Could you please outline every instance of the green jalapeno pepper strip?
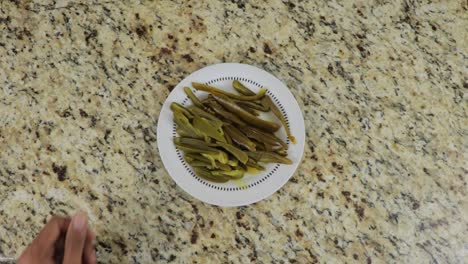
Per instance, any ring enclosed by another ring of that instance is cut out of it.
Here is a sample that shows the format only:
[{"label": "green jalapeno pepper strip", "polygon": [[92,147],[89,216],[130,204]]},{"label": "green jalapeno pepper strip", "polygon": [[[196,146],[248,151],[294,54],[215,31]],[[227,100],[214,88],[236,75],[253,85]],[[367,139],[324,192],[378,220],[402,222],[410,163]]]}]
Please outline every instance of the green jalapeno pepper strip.
[{"label": "green jalapeno pepper strip", "polygon": [[261,142],[255,141],[257,140],[252,140],[256,146],[257,151],[266,151],[265,144]]},{"label": "green jalapeno pepper strip", "polygon": [[256,144],[253,142],[240,131],[236,128],[235,127],[230,125],[223,126],[224,128],[224,132],[230,136],[233,142],[234,142],[240,146],[250,151],[255,151],[256,149]]},{"label": "green jalapeno pepper strip", "polygon": [[230,112],[225,110],[222,106],[213,99],[212,101],[208,101],[207,104],[215,113],[221,116],[231,122],[239,125],[244,126],[247,124],[244,122],[238,117],[234,114]]},{"label": "green jalapeno pepper strip", "polygon": [[275,152],[280,155],[283,156],[287,156],[288,152],[287,154],[287,150],[283,149],[279,150],[276,150]]},{"label": "green jalapeno pepper strip", "polygon": [[258,151],[256,152],[246,152],[248,156],[258,162],[273,163],[292,164],[292,161],[289,159],[273,152]]},{"label": "green jalapeno pepper strip", "polygon": [[197,160],[210,162],[210,160],[205,157],[200,155],[201,154],[193,153],[185,153],[184,158],[193,160]]},{"label": "green jalapeno pepper strip", "polygon": [[254,160],[250,158],[249,159],[246,164],[248,166],[262,171],[265,170],[265,167],[264,167],[259,164]]},{"label": "green jalapeno pepper strip", "polygon": [[188,108],[193,114],[195,118],[196,116],[201,117],[202,117],[212,121],[216,123],[216,125],[222,125],[224,122],[212,114],[206,111],[205,110],[194,105],[193,105]]},{"label": "green jalapeno pepper strip", "polygon": [[[240,93],[247,96],[254,95],[255,93],[238,81],[236,80],[234,81],[233,82],[233,88]],[[263,110],[260,110],[264,112],[271,110],[270,109],[270,107],[266,99],[267,99],[268,95],[266,95],[260,99],[259,103],[260,103]],[[256,109],[259,110],[261,109]]]},{"label": "green jalapeno pepper strip", "polygon": [[228,157],[226,153],[220,150],[213,148],[209,147],[201,149],[202,148],[197,148],[193,146],[183,144],[179,144],[175,143],[178,148],[186,153],[198,153],[210,160],[212,166],[216,166],[215,160],[216,162],[216,160],[223,164],[225,164],[229,161]]},{"label": "green jalapeno pepper strip", "polygon": [[206,180],[214,182],[221,183],[227,182],[230,178],[225,176],[217,176],[213,175],[210,171],[199,167],[193,167],[194,170],[197,175],[198,176]]},{"label": "green jalapeno pepper strip", "polygon": [[173,102],[170,107],[173,112],[178,111],[184,114],[187,118],[192,119],[193,117],[193,115],[188,109],[181,105],[175,102]]},{"label": "green jalapeno pepper strip", "polygon": [[238,166],[239,162],[237,159],[229,159],[226,164],[232,167],[234,167]]},{"label": "green jalapeno pepper strip", "polygon": [[197,160],[186,160],[186,162],[190,165],[194,167],[204,167],[208,169],[214,169],[214,168],[211,163]]},{"label": "green jalapeno pepper strip", "polygon": [[259,115],[259,112],[256,110],[252,108],[245,106],[240,106],[240,105],[238,106],[252,115],[256,117],[260,116]]},{"label": "green jalapeno pepper strip", "polygon": [[237,80],[234,80],[232,84],[233,88],[237,91],[243,95],[250,96],[255,95],[255,93],[241,83]]},{"label": "green jalapeno pepper strip", "polygon": [[202,137],[206,138],[203,133],[194,127],[192,125],[189,120],[182,112],[178,111],[173,111],[174,121],[177,125],[177,129],[179,129],[179,132],[185,131],[186,136],[190,135],[191,137],[202,138]]},{"label": "green jalapeno pepper strip", "polygon": [[223,176],[228,177],[234,179],[239,179],[243,177],[245,173],[245,171],[241,169],[235,169],[237,170],[225,171],[215,170],[211,171],[212,175],[219,176]]},{"label": "green jalapeno pepper strip", "polygon": [[231,138],[228,133],[227,134],[224,130],[224,136],[226,140],[226,143],[230,145],[233,145],[232,139]]},{"label": "green jalapeno pepper strip", "polygon": [[269,145],[275,150],[283,148],[287,149],[288,147],[286,143],[274,135],[270,133],[268,133],[256,128],[248,126],[245,126],[240,128],[240,129],[247,137],[252,138],[266,145]]},{"label": "green jalapeno pepper strip", "polygon": [[227,141],[224,137],[224,133],[222,129],[222,125],[217,124],[214,122],[202,117],[195,116],[193,120],[193,127],[202,132],[203,134],[208,136],[212,138],[225,143]]},{"label": "green jalapeno pepper strip", "polygon": [[231,170],[231,167],[229,165],[220,163],[219,161],[215,161],[214,165],[212,164],[211,164],[211,160],[199,154],[193,153],[187,153],[183,156],[186,160],[187,161],[191,160],[195,161],[199,161],[201,162],[210,164],[212,168],[217,168],[222,170],[229,171]]},{"label": "green jalapeno pepper strip", "polygon": [[239,95],[227,92],[223,90],[207,85],[199,83],[193,82],[192,81],[192,85],[195,89],[204,91],[209,92],[215,94],[219,94],[227,96],[234,99],[246,101],[252,101],[257,100],[261,98],[265,95],[266,91],[267,90],[263,88],[256,94],[251,96]]},{"label": "green jalapeno pepper strip", "polygon": [[193,103],[196,106],[201,108],[205,108],[204,107],[202,103],[195,95],[192,90],[188,87],[184,87],[184,91],[189,98]]},{"label": "green jalapeno pepper strip", "polygon": [[246,164],[248,160],[248,155],[243,151],[236,147],[232,145],[227,144],[222,142],[217,142],[216,144],[223,148],[228,152],[230,153],[243,164]]},{"label": "green jalapeno pepper strip", "polygon": [[293,144],[296,144],[296,140],[294,136],[292,135],[290,130],[284,117],[281,112],[271,99],[269,96],[266,96],[264,100],[269,104],[271,110],[274,114],[281,122],[289,139],[290,139]]},{"label": "green jalapeno pepper strip", "polygon": [[268,107],[264,107],[263,105],[255,103],[256,102],[248,101],[243,101],[235,100],[233,101],[239,105],[239,106],[246,107],[263,112],[267,112],[271,109]]},{"label": "green jalapeno pepper strip", "polygon": [[174,143],[177,144],[181,144],[193,146],[197,148],[208,149],[210,149],[217,146],[217,144],[212,143],[208,143],[202,140],[192,138],[184,137],[176,137],[178,138],[174,138]]},{"label": "green jalapeno pepper strip", "polygon": [[278,144],[273,145],[266,143],[264,143],[265,150],[271,152],[276,152],[278,150],[282,150],[283,148],[283,146]]},{"label": "green jalapeno pepper strip", "polygon": [[179,136],[192,138],[203,139],[203,136],[198,135],[191,131],[186,130],[179,127],[178,128],[177,126],[176,131]]},{"label": "green jalapeno pepper strip", "polygon": [[235,114],[248,124],[269,132],[273,132],[277,131],[280,127],[278,124],[261,119],[249,113],[241,108],[236,104],[234,102],[223,96],[213,96],[217,102],[221,104],[225,108],[229,111]]}]

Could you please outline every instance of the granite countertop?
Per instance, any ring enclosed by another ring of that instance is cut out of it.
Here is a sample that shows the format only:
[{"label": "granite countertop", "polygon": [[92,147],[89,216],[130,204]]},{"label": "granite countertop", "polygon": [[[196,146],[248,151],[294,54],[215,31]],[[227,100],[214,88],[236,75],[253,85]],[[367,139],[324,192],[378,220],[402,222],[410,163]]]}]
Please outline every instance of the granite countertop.
[{"label": "granite countertop", "polygon": [[[467,139],[467,44],[468,13],[465,1],[445,1],[438,3],[414,3],[410,1],[363,1],[356,4],[314,1],[156,1],[131,4],[126,1],[7,1],[0,4],[0,259],[18,256],[51,215],[86,211],[98,235],[97,254],[100,263],[314,263],[461,263],[468,258]],[[156,125],[161,106],[173,87],[188,74],[204,66],[221,62],[242,62],[265,69],[284,81],[299,102],[305,118],[307,139],[304,159],[297,172],[283,188],[266,200],[247,207],[219,208],[199,202],[182,191],[164,170],[156,145]]]}]

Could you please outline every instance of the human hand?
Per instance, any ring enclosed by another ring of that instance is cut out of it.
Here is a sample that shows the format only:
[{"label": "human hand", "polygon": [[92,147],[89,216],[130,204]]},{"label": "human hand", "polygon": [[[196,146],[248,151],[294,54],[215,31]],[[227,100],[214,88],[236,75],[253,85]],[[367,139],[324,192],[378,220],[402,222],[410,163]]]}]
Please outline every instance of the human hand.
[{"label": "human hand", "polygon": [[33,264],[40,263],[51,264],[58,263],[63,255],[63,263],[70,264],[96,264],[96,259],[95,250],[93,244],[96,235],[88,228],[87,217],[85,213],[80,212],[71,218],[66,218],[55,216],[46,224],[39,234],[20,256],[17,263],[20,264]]}]

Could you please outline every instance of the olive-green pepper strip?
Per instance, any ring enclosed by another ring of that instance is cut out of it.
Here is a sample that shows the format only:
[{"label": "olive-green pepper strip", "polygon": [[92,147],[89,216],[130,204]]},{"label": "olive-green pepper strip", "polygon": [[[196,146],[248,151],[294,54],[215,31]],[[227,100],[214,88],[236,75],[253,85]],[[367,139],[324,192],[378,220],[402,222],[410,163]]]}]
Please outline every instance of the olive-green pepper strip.
[{"label": "olive-green pepper strip", "polygon": [[221,183],[227,182],[229,179],[229,177],[223,176],[216,176],[214,175],[209,171],[205,169],[198,167],[194,167],[194,170],[197,175],[202,178],[209,181]]},{"label": "olive-green pepper strip", "polygon": [[267,96],[264,96],[264,97],[260,99],[260,104],[266,109],[268,109],[268,111],[272,109],[271,108],[267,98],[265,98],[270,96],[265,95]]},{"label": "olive-green pepper strip", "polygon": [[233,145],[232,139],[231,138],[228,133],[227,134],[224,130],[224,136],[226,140],[226,143],[230,145]]},{"label": "olive-green pepper strip", "polygon": [[226,164],[233,167],[239,166],[237,165],[239,164],[237,159],[229,159]]},{"label": "olive-green pepper strip", "polygon": [[184,87],[184,90],[187,95],[193,103],[193,104],[197,106],[197,107],[204,108],[203,104],[202,103],[195,95],[189,87]]},{"label": "olive-green pepper strip", "polygon": [[234,99],[248,101],[252,101],[257,100],[261,98],[265,95],[266,91],[264,88],[260,89],[258,93],[254,95],[251,96],[239,95],[227,92],[223,90],[207,85],[199,83],[193,82],[192,81],[192,85],[195,89],[204,91],[209,92],[215,94],[221,94],[229,97]]},{"label": "olive-green pepper strip", "polygon": [[192,147],[194,146],[180,144],[176,144],[177,147],[181,150],[187,153],[199,153],[203,156],[210,160],[210,161],[214,167],[216,159],[218,162],[225,164],[229,161],[228,157],[226,153],[220,150],[212,148],[212,150],[210,149],[203,149]]},{"label": "olive-green pepper strip", "polygon": [[217,140],[217,141],[226,142],[225,138],[224,137],[224,133],[221,125],[218,125],[214,122],[202,117],[195,116],[193,120],[193,127],[197,129],[206,135]]},{"label": "olive-green pepper strip", "polygon": [[258,151],[274,151],[274,149],[282,149],[282,146],[278,144],[274,145],[270,145],[265,143],[266,142],[260,142],[256,140],[255,141],[256,146],[257,150]]},{"label": "olive-green pepper strip", "polygon": [[175,123],[179,126],[183,128],[189,127],[191,126],[190,121],[187,116],[184,115],[183,112],[176,110],[174,111],[173,112],[173,118]]},{"label": "olive-green pepper strip", "polygon": [[267,138],[267,141],[276,142],[280,144],[286,149],[288,149],[288,146],[285,141],[284,141],[272,133],[270,133],[257,129],[253,127],[250,127],[250,130],[256,130],[259,134],[264,136],[264,138]]},{"label": "olive-green pepper strip", "polygon": [[220,146],[230,153],[242,163],[244,164],[248,161],[248,157],[246,153],[238,148],[232,145],[227,144],[222,142],[217,142],[216,144]]},{"label": "olive-green pepper strip", "polygon": [[283,146],[279,144],[274,144],[274,145],[266,143],[264,143],[265,150],[271,152],[273,152],[278,150],[282,150],[283,148]]},{"label": "olive-green pepper strip", "polygon": [[193,105],[189,107],[189,110],[193,113],[194,117],[197,116],[202,117],[215,122],[217,124],[215,125],[220,125],[224,123],[224,122],[212,114],[208,112],[203,109]]},{"label": "olive-green pepper strip", "polygon": [[197,160],[190,160],[192,161],[186,160],[186,162],[190,165],[194,167],[205,167],[209,169],[213,168],[212,164],[210,162],[206,162]]},{"label": "olive-green pepper strip", "polygon": [[192,131],[186,130],[179,127],[177,127],[176,131],[178,135],[182,136],[183,137],[188,137],[192,138],[203,139],[203,136],[198,135]]},{"label": "olive-green pepper strip", "polygon": [[212,94],[209,94],[208,97],[205,98],[200,101],[204,104],[212,100],[214,100],[209,96]]},{"label": "olive-green pepper strip", "polygon": [[188,135],[190,135],[198,137],[204,137],[204,135],[200,131],[193,127],[189,120],[182,112],[178,111],[173,111],[174,121],[177,125],[177,127],[178,129],[186,131]]},{"label": "olive-green pepper strip", "polygon": [[211,162],[212,166],[216,166],[216,162],[218,157],[213,154],[201,153],[200,153],[202,156],[206,158]]},{"label": "olive-green pepper strip", "polygon": [[217,102],[221,104],[224,108],[240,117],[243,120],[253,126],[257,127],[266,131],[273,132],[277,131],[280,127],[278,124],[261,119],[249,113],[241,108],[236,104],[232,101],[225,97],[221,96],[213,96]]},{"label": "olive-green pepper strip", "polygon": [[266,148],[264,143],[256,141],[254,141],[256,146],[257,151],[266,151]]},{"label": "olive-green pepper strip", "polygon": [[273,152],[258,151],[256,152],[246,152],[248,156],[256,161],[268,163],[275,163],[292,164],[292,161],[289,159]]},{"label": "olive-green pepper strip", "polygon": [[281,122],[289,139],[290,139],[293,144],[296,144],[296,140],[294,136],[292,135],[290,130],[284,117],[281,112],[271,99],[269,96],[266,96],[264,100],[270,105],[270,108],[271,110],[274,114]]},{"label": "olive-green pepper strip", "polygon": [[244,95],[249,96],[255,95],[255,93],[251,90],[238,81],[236,80],[234,80],[232,84],[234,89],[240,93]]},{"label": "olive-green pepper strip", "polygon": [[245,173],[245,171],[243,170],[237,169],[239,170],[233,170],[226,172],[228,171],[219,171],[215,170],[211,171],[212,175],[219,176],[225,176],[229,177],[233,179],[239,179],[243,177]]},{"label": "olive-green pepper strip", "polygon": [[210,162],[210,160],[203,156],[199,154],[193,153],[186,153],[184,156],[184,158],[189,159],[198,160],[203,161]]},{"label": "olive-green pepper strip", "polygon": [[234,142],[240,146],[250,151],[255,151],[256,149],[256,144],[253,142],[240,131],[236,128],[234,126],[228,125],[224,127],[224,132],[230,136],[233,142]]},{"label": "olive-green pepper strip", "polygon": [[[255,93],[238,81],[236,80],[234,81],[233,82],[233,88],[240,93],[247,96],[254,95]],[[266,95],[260,99],[261,109],[256,109],[265,112],[270,110],[270,107],[266,99],[267,95]]]},{"label": "olive-green pepper strip", "polygon": [[201,162],[210,164],[212,167],[222,169],[220,170],[230,171],[231,169],[231,167],[229,165],[220,163],[219,161],[215,161],[215,163],[214,164],[210,163],[213,162],[209,159],[201,155],[193,153],[188,153],[184,155],[184,157],[187,161],[192,160],[201,161]]},{"label": "olive-green pepper strip", "polygon": [[259,116],[259,112],[256,110],[247,106],[240,106],[241,108],[249,113],[254,116],[257,117]]},{"label": "olive-green pepper strip", "polygon": [[231,171],[231,167],[229,165],[220,163],[218,162],[217,161],[215,167],[220,169],[224,171]]},{"label": "olive-green pepper strip", "polygon": [[241,127],[240,129],[247,137],[252,138],[266,145],[270,145],[271,146],[273,150],[275,150],[288,147],[287,144],[277,137],[270,133],[265,132],[250,126],[244,126],[246,127]]},{"label": "olive-green pepper strip", "polygon": [[216,147],[217,145],[213,143],[206,143],[205,141],[197,139],[185,137],[176,137],[178,138],[174,138],[174,143],[177,144],[181,144],[190,145],[196,147],[204,148],[211,147]]},{"label": "olive-green pepper strip", "polygon": [[255,103],[256,102],[247,101],[243,101],[235,100],[235,101],[238,105],[246,107],[260,111],[265,112],[267,112],[271,109],[268,107],[264,107],[263,105]]},{"label": "olive-green pepper strip", "polygon": [[185,144],[184,144],[177,142],[174,140],[175,145],[180,149],[186,152],[187,153],[198,153],[217,154],[221,152],[223,152],[225,155],[226,153],[218,149],[212,147],[206,146],[196,146]]},{"label": "olive-green pepper strip", "polygon": [[280,155],[283,156],[287,156],[287,151],[284,149],[279,149],[281,150],[276,150],[275,152]]},{"label": "olive-green pepper strip", "polygon": [[194,167],[202,167],[211,170],[216,169],[220,169],[223,171],[231,171],[231,167],[227,165],[217,162],[215,166],[213,166],[208,160],[208,162],[196,160],[190,160],[192,161],[186,160],[188,164]]},{"label": "olive-green pepper strip", "polygon": [[170,107],[173,112],[178,111],[182,112],[187,118],[192,119],[193,117],[193,115],[188,109],[181,105],[175,102],[173,102]]},{"label": "olive-green pepper strip", "polygon": [[249,159],[246,164],[248,166],[262,171],[265,170],[265,167],[264,167],[260,165],[254,160],[250,158]]},{"label": "olive-green pepper strip", "polygon": [[217,114],[221,116],[225,119],[239,125],[244,126],[247,124],[244,122],[238,117],[232,113],[228,111],[227,111],[219,104],[213,99],[212,101],[207,102],[207,103],[212,110]]}]

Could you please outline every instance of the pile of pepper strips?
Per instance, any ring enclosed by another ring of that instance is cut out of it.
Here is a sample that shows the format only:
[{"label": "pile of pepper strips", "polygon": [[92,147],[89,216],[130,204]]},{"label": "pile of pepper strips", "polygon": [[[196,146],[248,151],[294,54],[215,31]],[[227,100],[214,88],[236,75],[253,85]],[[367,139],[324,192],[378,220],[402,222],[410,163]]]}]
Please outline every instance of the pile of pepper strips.
[{"label": "pile of pepper strips", "polygon": [[295,143],[295,139],[292,135],[281,112],[266,93],[266,89],[263,88],[256,94],[238,81],[233,81],[233,88],[241,94],[230,93],[205,84],[193,82],[192,86],[198,90],[209,92],[208,98],[201,100],[197,98],[189,87],[185,87],[184,91],[194,104],[186,107],[174,102],[170,105],[174,116],[174,121],[177,125],[177,133],[181,136],[174,139],[175,145],[185,153],[184,158],[188,164],[192,166],[196,174],[200,177],[213,182],[225,182],[229,180],[242,178],[249,167],[259,170],[266,169],[259,163],[275,163],[292,164],[291,160],[287,158],[287,144],[273,134],[280,128],[280,124],[264,120],[258,117],[259,111],[264,112],[272,111],[281,122],[291,142]]}]

